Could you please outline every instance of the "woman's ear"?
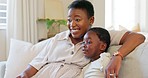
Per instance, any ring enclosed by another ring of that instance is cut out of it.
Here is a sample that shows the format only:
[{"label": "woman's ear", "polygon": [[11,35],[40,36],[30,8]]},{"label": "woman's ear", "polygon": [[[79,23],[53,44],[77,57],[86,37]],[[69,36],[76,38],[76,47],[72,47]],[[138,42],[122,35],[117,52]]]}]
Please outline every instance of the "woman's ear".
[{"label": "woman's ear", "polygon": [[94,16],[90,17],[89,21],[91,25],[94,23]]}]

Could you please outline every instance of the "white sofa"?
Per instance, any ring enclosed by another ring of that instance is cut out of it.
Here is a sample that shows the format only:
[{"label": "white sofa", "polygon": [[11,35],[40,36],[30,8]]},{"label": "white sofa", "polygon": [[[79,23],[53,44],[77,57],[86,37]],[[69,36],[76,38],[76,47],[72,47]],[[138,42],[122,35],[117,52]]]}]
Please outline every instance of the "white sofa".
[{"label": "white sofa", "polygon": [[5,71],[6,65],[6,61],[2,61],[1,63],[0,61],[0,78],[4,78]]},{"label": "white sofa", "polygon": [[[0,62],[0,78],[15,78],[16,76],[17,75],[25,69],[28,64],[42,49],[46,44],[46,40],[42,42],[38,43],[34,45],[28,42],[17,40],[12,39],[11,42],[9,58],[8,59],[6,63],[6,61]],[[122,66],[119,74],[119,78],[148,78],[148,42],[146,41],[140,45],[131,53],[126,57],[124,59],[122,63]],[[113,54],[113,52],[117,50],[120,46],[111,46],[108,51],[112,54]]]}]

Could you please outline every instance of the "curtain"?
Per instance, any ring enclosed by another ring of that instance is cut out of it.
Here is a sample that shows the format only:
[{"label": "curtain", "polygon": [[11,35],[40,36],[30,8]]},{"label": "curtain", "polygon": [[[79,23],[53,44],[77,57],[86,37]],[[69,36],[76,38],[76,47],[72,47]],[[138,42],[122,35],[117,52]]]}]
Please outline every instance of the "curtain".
[{"label": "curtain", "polygon": [[139,2],[140,6],[140,12],[139,10],[140,14],[140,27],[142,32],[148,32],[148,0],[140,0],[140,4]]},{"label": "curtain", "polygon": [[8,17],[7,24],[8,24],[7,27],[7,54],[8,52],[10,43],[10,39],[12,38],[21,40],[33,43],[36,43],[37,41],[37,25],[36,21],[37,19],[37,0],[8,0],[8,14],[6,15],[8,15],[7,19]]},{"label": "curtain", "polygon": [[136,26],[139,22],[137,19],[139,18],[135,16],[139,16],[138,15],[136,11],[137,6],[136,4],[136,0],[113,0],[109,1],[107,0],[106,3],[110,4],[105,6],[109,7],[107,8],[106,9],[106,14],[109,14],[105,16],[109,16],[105,18],[107,19],[105,20],[109,20],[106,22],[111,22],[106,24],[109,26],[115,27],[114,28],[114,29],[119,30],[124,28],[125,30],[126,28],[130,30],[132,29],[132,27]]},{"label": "curtain", "polygon": [[123,29],[132,31],[141,32],[148,32],[148,12],[147,14],[148,10],[148,1],[146,0],[106,0],[105,3],[106,8],[105,9],[105,24],[106,28],[111,29],[123,30]]}]

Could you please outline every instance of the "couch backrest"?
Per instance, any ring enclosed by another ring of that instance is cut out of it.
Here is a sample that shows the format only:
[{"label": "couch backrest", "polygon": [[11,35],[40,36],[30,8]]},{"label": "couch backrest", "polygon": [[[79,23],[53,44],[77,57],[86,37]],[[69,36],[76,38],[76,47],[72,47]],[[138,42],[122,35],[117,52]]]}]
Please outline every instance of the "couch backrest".
[{"label": "couch backrest", "polygon": [[[122,64],[119,74],[119,78],[148,78],[148,42],[145,42],[143,43],[134,49],[130,54],[125,57],[122,63]],[[112,55],[113,53],[113,52],[117,51],[121,46],[111,46],[108,50]]]}]

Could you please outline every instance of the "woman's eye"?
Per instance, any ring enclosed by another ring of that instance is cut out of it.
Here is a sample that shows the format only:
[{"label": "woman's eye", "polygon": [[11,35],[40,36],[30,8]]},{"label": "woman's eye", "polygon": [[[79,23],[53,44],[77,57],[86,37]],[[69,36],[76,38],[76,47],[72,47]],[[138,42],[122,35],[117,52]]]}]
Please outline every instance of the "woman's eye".
[{"label": "woman's eye", "polygon": [[79,19],[75,19],[75,21],[79,22],[81,20]]}]

